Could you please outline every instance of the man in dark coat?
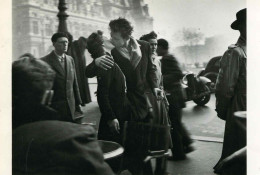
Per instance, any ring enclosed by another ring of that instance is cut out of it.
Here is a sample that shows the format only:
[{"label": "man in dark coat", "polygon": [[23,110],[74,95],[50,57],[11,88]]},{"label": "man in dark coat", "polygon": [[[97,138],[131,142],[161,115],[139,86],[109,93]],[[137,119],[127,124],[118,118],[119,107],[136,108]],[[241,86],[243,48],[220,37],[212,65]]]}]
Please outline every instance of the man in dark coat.
[{"label": "man in dark coat", "polygon": [[[232,154],[242,148],[246,146],[246,134],[240,134],[244,132],[243,131],[236,121],[234,116],[234,112],[239,111],[247,111],[247,93],[246,89],[247,83],[247,71],[246,32],[246,9],[243,9],[236,13],[237,20],[231,24],[231,28],[240,32],[240,36],[236,44],[230,45],[227,50],[222,57],[220,61],[220,68],[218,76],[216,83],[216,111],[218,116],[222,119],[226,121],[225,127],[225,131],[223,145],[222,154],[219,162]],[[246,174],[246,162],[238,162],[227,168],[221,172],[216,172],[223,174],[234,174],[238,175],[242,174]]]},{"label": "man in dark coat", "polygon": [[41,59],[49,64],[56,73],[56,77],[53,86],[54,94],[52,102],[52,107],[58,111],[62,117],[62,121],[69,121],[71,122],[75,120],[75,113],[76,105],[78,106],[82,103],[81,100],[77,80],[74,62],[72,57],[65,54],[68,48],[68,36],[64,33],[55,33],[51,39],[53,43],[55,49],[49,54]]},{"label": "man in dark coat", "polygon": [[53,93],[52,87],[55,76],[55,72],[51,69],[49,65],[41,60],[30,57],[23,57],[12,64],[12,76],[13,114],[12,151],[12,169],[13,175],[96,175],[114,175],[111,169],[104,161],[103,154],[96,139],[96,133],[93,127],[85,125],[81,125],[68,122],[59,121],[59,116],[57,112],[48,106],[51,100]]},{"label": "man in dark coat", "polygon": [[182,93],[182,89],[180,81],[183,76],[181,69],[177,60],[173,55],[168,53],[169,46],[168,42],[164,39],[158,39],[158,45],[157,52],[158,56],[162,56],[161,63],[161,67],[163,79],[163,83],[165,91],[166,91],[167,97],[169,104],[169,117],[171,121],[172,129],[171,133],[173,141],[172,140],[173,146],[172,150],[173,156],[171,159],[176,160],[182,160],[186,158],[185,153],[192,151],[194,149],[190,145],[192,141],[191,140],[187,131],[181,121],[182,115],[182,108],[185,107],[185,103],[184,98]]},{"label": "man in dark coat", "polygon": [[88,103],[91,102],[91,97],[88,82],[88,80],[85,75],[85,71],[86,61],[85,54],[84,54],[87,47],[87,39],[83,37],[81,37],[77,40],[72,41],[73,39],[71,35],[69,34],[69,38],[71,36],[71,41],[68,42],[70,42],[67,54],[71,56],[74,60],[76,71],[77,79],[82,102],[83,105]]}]

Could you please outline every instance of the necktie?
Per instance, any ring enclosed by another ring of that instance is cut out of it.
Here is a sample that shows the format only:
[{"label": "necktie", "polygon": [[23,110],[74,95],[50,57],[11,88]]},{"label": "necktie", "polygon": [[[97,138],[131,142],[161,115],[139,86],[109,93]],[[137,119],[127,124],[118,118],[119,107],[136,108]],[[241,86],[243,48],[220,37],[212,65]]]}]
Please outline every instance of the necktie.
[{"label": "necktie", "polygon": [[65,69],[65,58],[64,57],[60,57],[60,62],[63,69]]}]

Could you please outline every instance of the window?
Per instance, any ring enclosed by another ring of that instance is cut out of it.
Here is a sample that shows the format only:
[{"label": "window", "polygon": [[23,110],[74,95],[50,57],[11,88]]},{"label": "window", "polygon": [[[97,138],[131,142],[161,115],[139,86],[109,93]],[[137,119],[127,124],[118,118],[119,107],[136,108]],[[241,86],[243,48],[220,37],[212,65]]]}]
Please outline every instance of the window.
[{"label": "window", "polygon": [[38,22],[37,21],[33,21],[33,33],[35,34],[39,34],[39,29]]},{"label": "window", "polygon": [[52,35],[52,31],[51,26],[50,24],[46,24],[45,27],[45,32],[47,36],[51,36]]}]

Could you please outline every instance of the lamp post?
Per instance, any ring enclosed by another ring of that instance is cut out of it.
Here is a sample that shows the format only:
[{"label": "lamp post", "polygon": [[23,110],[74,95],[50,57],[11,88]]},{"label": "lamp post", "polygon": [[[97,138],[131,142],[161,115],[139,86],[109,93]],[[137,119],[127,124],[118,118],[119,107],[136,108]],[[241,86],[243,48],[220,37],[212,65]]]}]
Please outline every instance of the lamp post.
[{"label": "lamp post", "polygon": [[68,16],[69,16],[66,12],[67,8],[66,5],[66,3],[67,5],[66,0],[59,0],[59,2],[58,7],[59,11],[57,15],[58,19],[59,19],[58,32],[68,32],[67,25],[66,21]]}]

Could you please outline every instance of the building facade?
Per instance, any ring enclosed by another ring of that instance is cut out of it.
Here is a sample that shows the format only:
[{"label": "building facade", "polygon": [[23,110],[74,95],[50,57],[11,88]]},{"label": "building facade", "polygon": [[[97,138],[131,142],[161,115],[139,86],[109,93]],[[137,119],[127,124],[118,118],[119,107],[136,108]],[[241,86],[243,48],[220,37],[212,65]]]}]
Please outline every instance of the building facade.
[{"label": "building facade", "polygon": [[[143,34],[153,30],[153,19],[149,14],[148,5],[144,4],[143,0],[66,0],[67,6],[67,13],[69,16],[67,20],[68,31],[72,34],[74,39],[77,39],[81,36],[88,37],[93,31],[102,30],[105,36],[109,36],[108,24],[111,19],[115,19],[119,17],[124,17],[130,21],[134,27],[134,31],[133,35],[138,38]],[[58,20],[57,16],[58,10],[58,0],[13,0],[13,41],[13,59],[17,59],[22,53],[31,53],[37,57],[40,57],[45,55],[52,50],[51,35],[57,31],[58,27]]]}]

